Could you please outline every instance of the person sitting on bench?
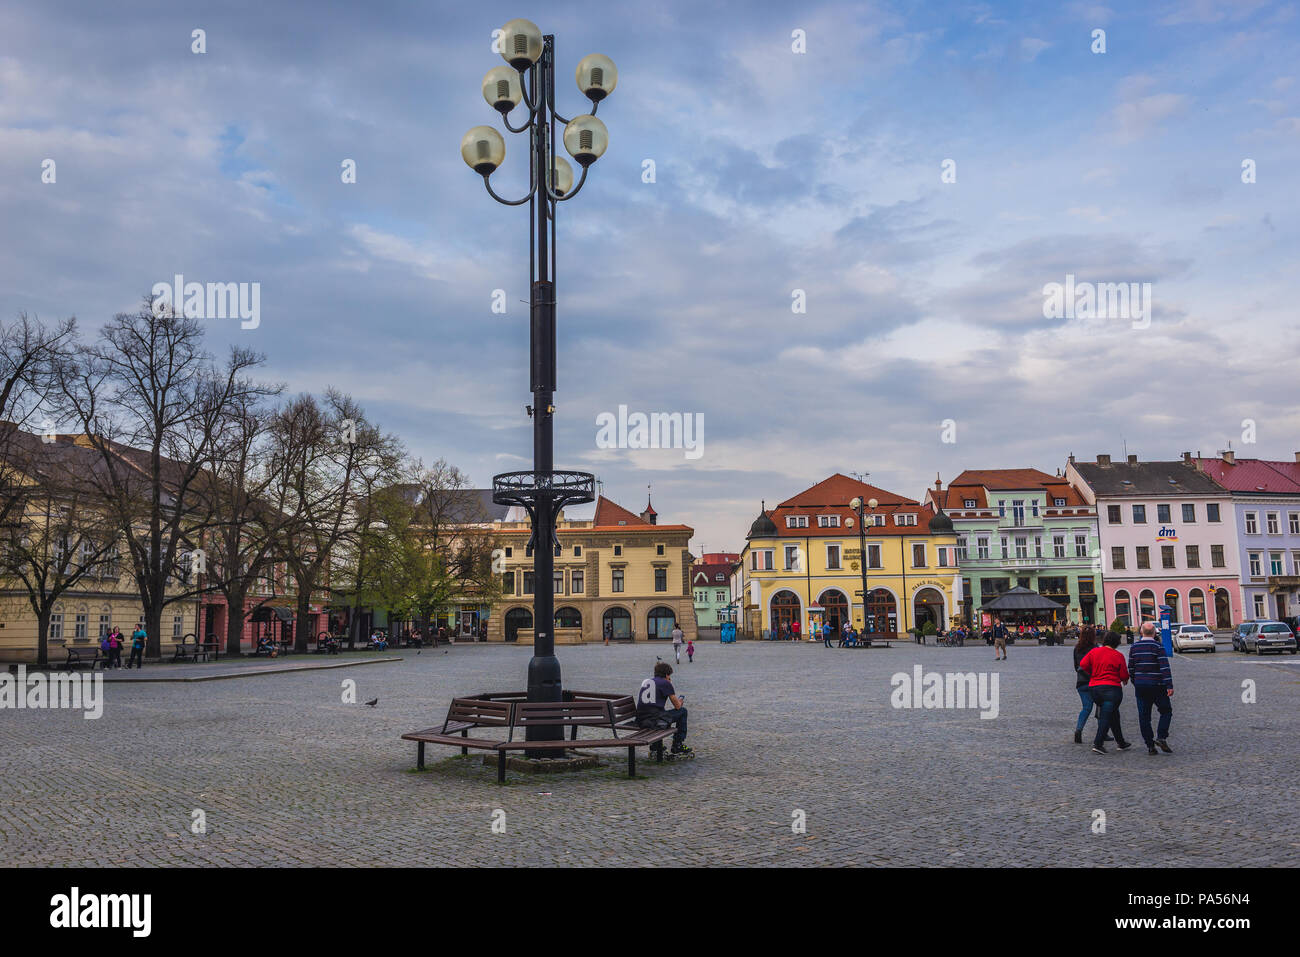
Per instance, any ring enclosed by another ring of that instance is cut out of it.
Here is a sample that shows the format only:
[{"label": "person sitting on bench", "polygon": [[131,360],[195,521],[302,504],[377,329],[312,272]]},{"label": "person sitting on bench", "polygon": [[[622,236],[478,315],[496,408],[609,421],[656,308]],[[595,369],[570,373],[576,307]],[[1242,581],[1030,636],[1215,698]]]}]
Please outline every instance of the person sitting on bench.
[{"label": "person sitting on bench", "polygon": [[[671,749],[672,754],[690,754],[693,750],[684,744],[687,733],[687,711],[684,705],[684,696],[677,696],[669,677],[674,671],[667,662],[657,662],[654,668],[654,676],[643,681],[637,693],[637,708],[636,721],[639,727],[663,729],[675,726]],[[662,742],[654,747],[661,750]]]}]

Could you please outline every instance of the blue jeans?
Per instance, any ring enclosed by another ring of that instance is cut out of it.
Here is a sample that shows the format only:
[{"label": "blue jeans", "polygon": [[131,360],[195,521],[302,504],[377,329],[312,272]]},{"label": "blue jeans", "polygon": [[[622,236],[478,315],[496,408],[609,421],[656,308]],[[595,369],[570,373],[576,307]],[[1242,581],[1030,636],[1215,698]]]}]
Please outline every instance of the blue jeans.
[{"label": "blue jeans", "polygon": [[[1163,686],[1135,686],[1140,732],[1145,743],[1150,747],[1155,739],[1163,740],[1167,738],[1172,716],[1172,707],[1167,691]],[[1151,708],[1154,703],[1160,715],[1154,738],[1151,723]]]},{"label": "blue jeans", "polygon": [[1093,747],[1100,747],[1108,733],[1112,733],[1117,745],[1126,744],[1121,727],[1119,706],[1123,698],[1122,687],[1117,685],[1095,685],[1090,687],[1093,699],[1100,708],[1101,713]]},{"label": "blue jeans", "polygon": [[1076,732],[1082,732],[1085,726],[1090,713],[1093,707],[1094,703],[1090,687],[1086,685],[1077,687],[1077,691],[1081,700],[1082,708],[1077,720],[1076,727]]}]

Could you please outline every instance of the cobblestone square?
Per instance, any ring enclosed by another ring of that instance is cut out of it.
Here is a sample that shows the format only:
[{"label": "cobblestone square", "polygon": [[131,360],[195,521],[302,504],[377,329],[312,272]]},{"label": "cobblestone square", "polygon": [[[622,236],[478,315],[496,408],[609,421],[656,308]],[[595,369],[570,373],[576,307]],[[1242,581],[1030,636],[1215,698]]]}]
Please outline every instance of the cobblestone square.
[{"label": "cobblestone square", "polygon": [[[403,732],[439,724],[453,695],[522,688],[530,649],[483,644],[401,652],[401,662],[188,683],[106,681],[104,717],[86,721],[78,711],[25,710],[0,712],[0,861],[6,865],[699,865],[1091,865],[1263,866],[1300,864],[1300,833],[1293,812],[1300,795],[1296,742],[1300,660],[1290,656],[1262,660],[1233,653],[1174,657],[1174,754],[1151,757],[1141,747],[1131,693],[1126,691],[1123,719],[1134,750],[1098,757],[1070,740],[1077,709],[1069,647],[1011,647],[1009,661],[996,663],[988,647],[944,648],[900,643],[889,649],[826,649],[815,643],[699,644],[695,663],[676,666],[675,687],[687,696],[695,761],[656,765],[640,754],[637,780],[626,780],[620,752],[607,752],[605,769],[559,775],[512,775],[502,787],[480,757],[429,747],[429,771],[415,773],[415,745],[398,739]],[[920,664],[926,672],[998,672],[999,715],[987,721],[975,710],[908,710],[891,707],[891,676]],[[561,647],[566,688],[632,692],[668,646]],[[340,702],[343,680],[356,680],[358,702],[379,698],[376,708]],[[1254,680],[1257,703],[1242,703],[1244,679]],[[194,811],[203,812],[207,833],[191,833]],[[496,810],[505,811],[505,834],[491,829]],[[806,834],[791,831],[798,810],[806,814]],[[1093,833],[1096,810],[1105,814],[1105,833]],[[142,677],[180,674],[158,665]]]}]

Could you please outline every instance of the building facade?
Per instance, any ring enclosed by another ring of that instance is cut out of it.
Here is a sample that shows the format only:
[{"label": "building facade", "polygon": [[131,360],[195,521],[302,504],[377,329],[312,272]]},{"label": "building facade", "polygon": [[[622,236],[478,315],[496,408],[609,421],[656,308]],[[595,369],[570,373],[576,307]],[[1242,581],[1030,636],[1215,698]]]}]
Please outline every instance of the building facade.
[{"label": "building facade", "polygon": [[1026,587],[1061,604],[1061,611],[1054,614],[1058,622],[1098,623],[1102,582],[1096,510],[1064,478],[1033,469],[966,470],[953,479],[946,490],[939,485],[927,492],[926,501],[943,509],[954,524],[962,585],[959,602],[961,619],[966,625],[980,626],[987,623],[980,608],[1014,586]]},{"label": "building facade", "polygon": [[[667,640],[678,623],[688,638],[696,638],[696,620],[690,579],[692,527],[684,525],[661,525],[650,503],[639,516],[600,495],[592,520],[570,520],[562,515],[557,522],[558,549],[552,586],[555,591],[555,642],[560,643],[601,642],[607,634],[611,640]],[[487,632],[489,641],[532,643],[534,630],[532,603],[534,588],[529,522],[523,514],[492,524],[504,546],[503,598],[493,605]]]},{"label": "building facade", "polygon": [[1189,453],[1180,461],[1140,462],[1137,455],[1128,455],[1125,461],[1114,463],[1109,455],[1099,455],[1094,463],[1069,460],[1065,476],[1086,502],[1096,506],[1104,582],[1104,623],[1116,620],[1131,626],[1159,618],[1159,605],[1170,605],[1173,621],[1204,624],[1225,630],[1241,620],[1238,549],[1232,498],[1226,489],[1197,467]]},{"label": "building facade", "polygon": [[730,580],[732,567],[739,558],[737,553],[705,553],[691,569],[691,582],[696,620],[699,627],[711,629],[734,619],[734,611],[731,605]]},{"label": "building facade", "polygon": [[[732,578],[733,599],[738,611],[738,631],[748,638],[766,637],[798,622],[801,635],[828,621],[837,630],[846,621],[875,635],[897,635],[930,622],[937,628],[949,625],[957,612],[955,588],[960,587],[952,522],[932,507],[838,473],[768,510],[764,505],[750,529]],[[875,508],[865,508],[864,529],[857,528],[857,512],[849,505],[854,498],[876,502]]]},{"label": "building facade", "polygon": [[1230,492],[1238,547],[1238,560],[1240,571],[1240,598],[1243,618],[1287,619],[1300,615],[1300,452],[1292,462],[1237,458],[1234,452],[1226,451],[1216,458],[1196,458],[1196,466]]}]

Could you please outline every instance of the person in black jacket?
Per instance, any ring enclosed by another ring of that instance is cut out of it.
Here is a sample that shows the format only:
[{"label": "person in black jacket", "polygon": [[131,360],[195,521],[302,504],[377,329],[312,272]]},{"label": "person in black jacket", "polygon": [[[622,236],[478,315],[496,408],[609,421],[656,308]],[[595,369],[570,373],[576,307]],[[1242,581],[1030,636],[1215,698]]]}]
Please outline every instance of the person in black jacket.
[{"label": "person in black jacket", "polygon": [[1096,628],[1091,625],[1086,625],[1081,628],[1078,640],[1073,651],[1073,660],[1076,677],[1076,689],[1082,705],[1077,721],[1074,736],[1074,743],[1081,744],[1083,731],[1094,703],[1089,683],[1089,676],[1079,669],[1080,660],[1096,645]]}]

